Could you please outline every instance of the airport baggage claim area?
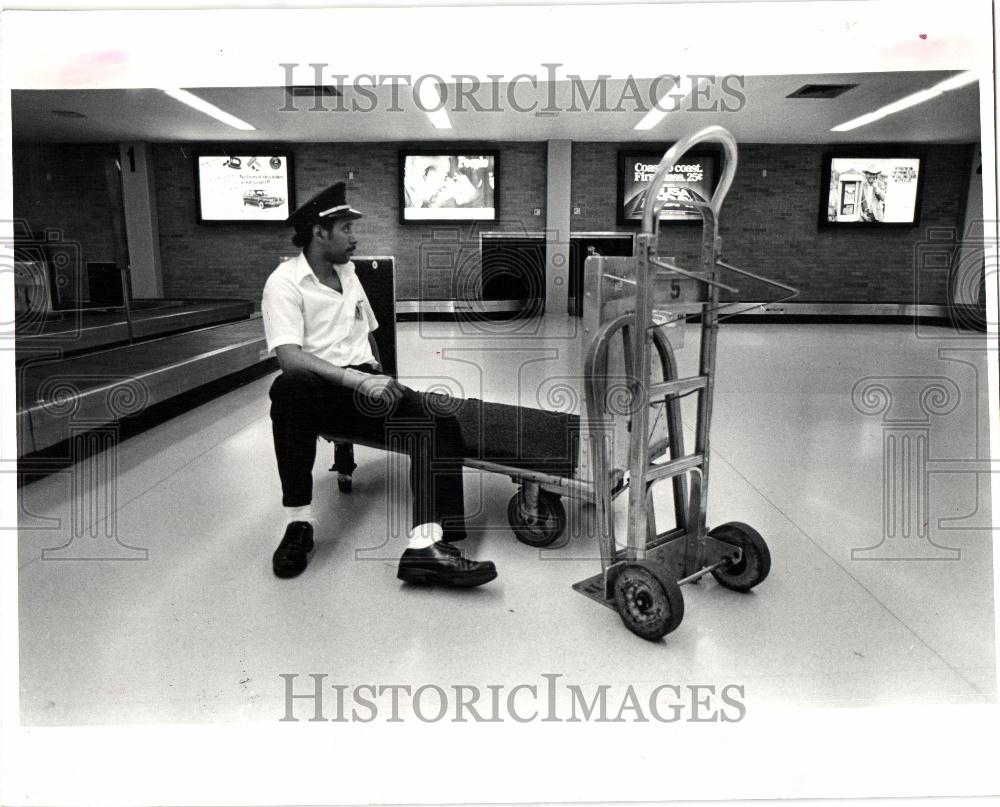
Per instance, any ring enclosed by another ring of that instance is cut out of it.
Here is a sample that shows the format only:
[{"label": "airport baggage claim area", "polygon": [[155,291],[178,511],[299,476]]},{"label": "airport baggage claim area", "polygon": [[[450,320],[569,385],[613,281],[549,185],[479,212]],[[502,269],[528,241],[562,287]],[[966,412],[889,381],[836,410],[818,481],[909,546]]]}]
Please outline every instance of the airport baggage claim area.
[{"label": "airport baggage claim area", "polygon": [[[559,720],[582,718],[599,694],[610,716],[738,721],[756,708],[966,707],[996,703],[987,302],[996,279],[984,245],[984,148],[981,87],[973,68],[636,79],[640,94],[675,93],[675,111],[570,112],[600,81],[519,84],[516,97],[559,107],[551,116],[412,103],[410,87],[360,87],[316,75],[304,62],[267,86],[16,88],[11,93],[16,409],[19,714],[23,726],[249,725],[361,712],[426,723],[464,708],[511,722],[552,709]],[[285,220],[298,205],[339,180],[357,211],[355,266],[380,325],[375,334],[386,373],[459,413],[465,450],[466,556],[495,561],[498,579],[475,589],[406,585],[395,576],[410,524],[408,460],[389,444],[356,444],[349,483],[333,471],[335,434],[320,440],[314,472],[315,547],[301,576],[279,580],[270,561],[285,526],[267,394],[280,369],[265,342],[260,295],[271,271],[298,253]],[[368,99],[366,112],[311,112]],[[318,679],[329,689],[325,703],[307,699]],[[601,88],[615,101],[626,89],[617,78]],[[456,86],[425,81],[444,99]],[[396,701],[377,686],[408,688]],[[393,112],[393,89],[407,100]]]}]

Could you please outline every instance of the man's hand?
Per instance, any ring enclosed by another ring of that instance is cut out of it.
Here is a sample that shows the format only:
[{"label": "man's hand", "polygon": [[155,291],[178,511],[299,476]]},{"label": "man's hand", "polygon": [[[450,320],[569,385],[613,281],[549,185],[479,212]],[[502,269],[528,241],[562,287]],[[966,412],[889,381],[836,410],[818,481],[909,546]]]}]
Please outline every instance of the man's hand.
[{"label": "man's hand", "polygon": [[359,385],[358,390],[364,394],[372,401],[381,402],[392,405],[402,399],[404,387],[391,377],[383,375],[370,375]]}]

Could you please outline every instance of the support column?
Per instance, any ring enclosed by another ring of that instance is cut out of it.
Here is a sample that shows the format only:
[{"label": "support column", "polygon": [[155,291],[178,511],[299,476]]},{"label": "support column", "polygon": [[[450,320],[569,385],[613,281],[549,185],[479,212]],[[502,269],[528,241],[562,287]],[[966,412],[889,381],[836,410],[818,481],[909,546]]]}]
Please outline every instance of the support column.
[{"label": "support column", "polygon": [[163,292],[155,187],[149,144],[140,142],[120,143],[120,157],[124,208],[130,265],[129,269],[133,296],[137,298],[162,298]]},{"label": "support column", "polygon": [[547,316],[567,317],[569,296],[569,260],[571,209],[571,165],[572,149],[570,140],[548,141],[546,224],[546,275],[545,312]]}]

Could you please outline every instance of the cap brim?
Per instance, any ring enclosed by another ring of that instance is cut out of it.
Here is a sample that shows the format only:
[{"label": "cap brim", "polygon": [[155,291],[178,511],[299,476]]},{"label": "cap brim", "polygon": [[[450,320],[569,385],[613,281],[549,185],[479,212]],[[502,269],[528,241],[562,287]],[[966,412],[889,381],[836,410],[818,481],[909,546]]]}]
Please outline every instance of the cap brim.
[{"label": "cap brim", "polygon": [[306,219],[302,219],[301,215],[298,210],[292,214],[286,221],[286,225],[301,228],[310,227],[316,224],[321,224],[325,222],[330,222],[346,218],[351,219],[358,219],[364,216],[361,212],[351,208],[325,216]]}]

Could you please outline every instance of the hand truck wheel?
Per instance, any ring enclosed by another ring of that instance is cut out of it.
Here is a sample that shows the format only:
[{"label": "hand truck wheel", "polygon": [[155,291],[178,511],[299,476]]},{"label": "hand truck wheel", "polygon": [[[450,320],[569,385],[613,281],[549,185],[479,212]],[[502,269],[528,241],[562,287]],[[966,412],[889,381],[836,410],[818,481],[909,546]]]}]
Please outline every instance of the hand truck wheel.
[{"label": "hand truck wheel", "polygon": [[537,514],[533,517],[529,514],[525,499],[525,492],[522,487],[509,501],[507,511],[508,520],[512,529],[519,541],[533,547],[547,547],[556,542],[565,531],[567,519],[565,509],[559,496],[544,490],[538,490],[537,499]]},{"label": "hand truck wheel", "polygon": [[738,591],[748,591],[766,579],[770,570],[771,560],[769,549],[761,535],[753,528],[743,522],[729,522],[718,526],[708,532],[709,536],[726,543],[739,547],[742,551],[742,557],[738,562],[729,566],[713,570],[712,574],[723,587]]},{"label": "hand truck wheel", "polygon": [[664,565],[648,561],[635,561],[625,564],[618,572],[613,584],[614,603],[623,622],[630,631],[644,639],[655,641],[676,629],[682,621],[684,613],[684,601],[680,586]]}]

